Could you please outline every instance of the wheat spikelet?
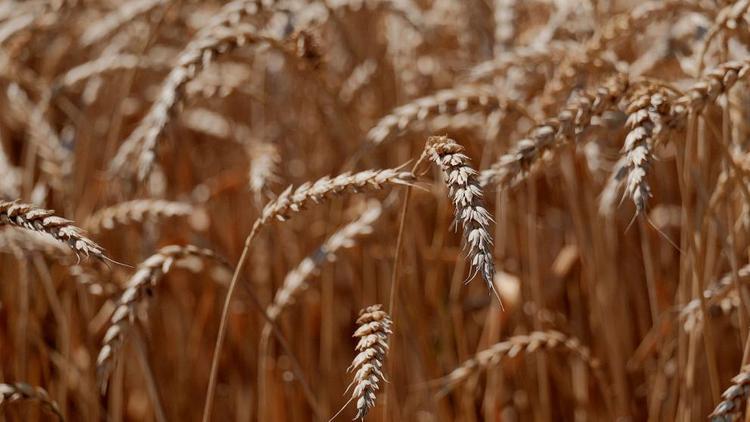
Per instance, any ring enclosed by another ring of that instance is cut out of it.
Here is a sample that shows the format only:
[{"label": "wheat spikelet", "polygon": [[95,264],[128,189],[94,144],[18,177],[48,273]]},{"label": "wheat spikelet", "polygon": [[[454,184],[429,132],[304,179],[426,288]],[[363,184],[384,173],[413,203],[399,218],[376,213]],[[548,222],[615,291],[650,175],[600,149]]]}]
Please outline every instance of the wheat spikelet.
[{"label": "wheat spikelet", "polygon": [[732,378],[732,385],[723,392],[722,400],[708,417],[711,422],[732,422],[741,420],[746,410],[748,398],[750,395],[750,366],[744,366],[739,374]]},{"label": "wheat spikelet", "polygon": [[395,108],[391,113],[380,119],[367,135],[367,142],[374,145],[378,145],[393,137],[398,133],[406,131],[412,124],[438,115],[449,114],[455,114],[479,110],[487,112],[511,106],[511,102],[504,101],[492,94],[488,86],[464,86],[440,91],[432,95],[420,98],[409,103]]},{"label": "wheat spikelet", "polygon": [[66,246],[44,234],[33,231],[23,230],[19,230],[12,228],[7,228],[0,231],[0,252],[12,254],[21,260],[26,254],[38,252],[50,256],[62,256],[69,255],[70,251]]},{"label": "wheat spikelet", "polygon": [[271,319],[276,319],[285,308],[294,303],[296,297],[308,287],[307,280],[324,262],[335,260],[337,252],[341,249],[354,247],[356,238],[372,233],[373,229],[372,225],[381,216],[382,208],[378,201],[368,201],[365,210],[358,219],[348,224],[337,231],[331,236],[313,253],[305,258],[291,271],[286,276],[282,286],[276,293],[272,304],[268,306],[267,313]]},{"label": "wheat spikelet", "polygon": [[428,139],[425,151],[442,172],[444,181],[448,188],[448,193],[454,205],[456,224],[461,223],[463,230],[473,271],[471,276],[480,273],[491,291],[495,292],[494,283],[494,261],[492,251],[492,237],[489,230],[489,226],[492,218],[484,206],[482,198],[484,195],[477,179],[477,172],[468,164],[469,159],[463,152],[463,147],[451,139],[444,137],[432,137]]},{"label": "wheat spikelet", "polygon": [[462,364],[447,375],[440,379],[439,383],[445,387],[445,391],[448,391],[479,371],[498,365],[506,357],[512,358],[522,353],[527,354],[542,350],[563,350],[577,356],[597,373],[600,371],[598,361],[592,357],[589,349],[581,344],[579,340],[574,337],[567,336],[557,331],[536,331],[526,335],[514,336],[505,341],[496,344],[478,353],[473,357]]},{"label": "wheat spikelet", "polygon": [[606,84],[593,92],[584,93],[579,97],[571,101],[558,116],[547,120],[534,128],[528,133],[527,137],[517,142],[510,152],[503,155],[489,168],[481,172],[479,178],[481,186],[486,186],[493,183],[506,187],[522,180],[524,173],[540,161],[545,152],[552,150],[558,140],[573,140],[576,135],[589,126],[592,118],[615,106],[629,88],[628,78],[624,75],[617,75]]},{"label": "wheat spikelet", "polygon": [[[713,283],[703,291],[702,295],[707,304],[710,304],[721,298],[726,296],[734,287],[734,280],[735,276],[739,281],[744,281],[750,278],[750,263],[737,270],[736,274],[730,273],[725,274]],[[679,311],[679,315],[681,319],[695,319],[701,311],[701,298],[696,298],[684,305]]]},{"label": "wheat spikelet", "polygon": [[319,203],[330,196],[349,191],[359,192],[369,190],[378,190],[387,184],[392,184],[408,186],[415,180],[414,175],[409,172],[404,172],[399,168],[368,170],[356,173],[343,173],[334,178],[324,177],[314,182],[307,182],[293,190],[291,185],[277,197],[266,205],[254,225],[253,232],[257,232],[259,228],[274,219],[282,221],[287,220],[291,215],[305,209],[311,203]]},{"label": "wheat spikelet", "polygon": [[627,177],[626,186],[626,191],[635,204],[637,213],[641,214],[645,211],[649,199],[652,195],[651,190],[646,178],[656,141],[664,129],[664,118],[669,106],[665,93],[648,89],[644,93],[639,95],[631,102],[626,111],[628,115],[626,126],[628,133],[625,139],[624,151],[625,159],[624,163],[625,171],[618,169],[615,173]]},{"label": "wheat spikelet", "polygon": [[24,400],[31,400],[38,401],[46,408],[55,414],[60,421],[64,421],[64,418],[56,402],[52,400],[46,390],[41,387],[35,386],[22,382],[11,383],[13,384],[0,383],[0,409],[7,403],[11,403]]},{"label": "wheat spikelet", "polygon": [[388,340],[391,333],[391,320],[388,314],[382,310],[382,305],[372,305],[360,311],[360,315],[356,322],[359,326],[353,336],[359,339],[355,349],[358,353],[348,370],[356,373],[350,387],[355,386],[351,397],[356,400],[357,413],[354,420],[363,420],[367,413],[375,404],[376,394],[379,388],[379,383],[386,380],[383,373],[383,364],[388,352]]},{"label": "wheat spikelet", "polygon": [[98,233],[104,230],[112,230],[118,226],[136,223],[141,223],[147,219],[163,219],[173,217],[190,215],[195,212],[194,207],[187,203],[183,202],[154,199],[141,199],[120,203],[97,211],[86,219],[83,225],[86,229],[93,233]]},{"label": "wheat spikelet", "polygon": [[723,63],[708,71],[704,77],[687,89],[683,95],[671,102],[670,119],[670,125],[674,127],[682,127],[687,120],[688,115],[691,111],[698,114],[702,112],[708,105],[716,102],[720,95],[727,93],[734,85],[737,81],[745,78],[750,70],[750,58],[742,61],[732,61]]},{"label": "wheat spikelet", "polygon": [[92,256],[102,260],[107,260],[103,249],[87,237],[81,229],[73,225],[72,221],[54,215],[54,211],[43,209],[16,201],[0,201],[0,225],[10,225],[49,235],[68,246],[77,254],[82,254],[87,257]]},{"label": "wheat spikelet", "polygon": [[273,39],[260,34],[254,26],[241,24],[233,27],[217,26],[200,33],[198,37],[192,40],[178,58],[176,66],[170,71],[163,84],[158,98],[146,115],[121,146],[113,160],[109,171],[115,173],[124,169],[137,154],[138,177],[142,180],[150,173],[155,157],[155,150],[157,142],[169,121],[171,113],[181,103],[186,84],[219,55],[241,46],[255,44],[265,41],[275,43]]},{"label": "wheat spikelet", "polygon": [[179,260],[189,257],[194,256],[221,261],[211,250],[199,248],[192,245],[183,246],[175,245],[170,245],[162,248],[153,255],[141,263],[128,282],[126,288],[118,300],[117,305],[110,319],[109,326],[105,333],[97,360],[97,375],[102,393],[106,391],[108,380],[114,366],[116,357],[124,342],[128,329],[132,326],[137,306],[144,302],[152,293],[160,281],[172,268]]}]

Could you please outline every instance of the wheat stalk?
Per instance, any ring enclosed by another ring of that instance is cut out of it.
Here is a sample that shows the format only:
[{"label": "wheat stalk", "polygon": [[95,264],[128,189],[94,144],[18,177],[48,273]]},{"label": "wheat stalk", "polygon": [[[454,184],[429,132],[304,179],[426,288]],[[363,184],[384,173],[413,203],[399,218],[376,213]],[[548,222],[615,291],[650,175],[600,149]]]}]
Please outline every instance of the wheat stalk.
[{"label": "wheat stalk", "polygon": [[5,383],[0,383],[0,410],[5,403],[12,403],[20,401],[31,400],[40,402],[46,408],[52,412],[61,421],[65,420],[56,402],[52,400],[46,390],[41,387],[35,386],[22,382],[17,382],[9,384]]},{"label": "wheat stalk", "polygon": [[179,260],[193,256],[215,260],[222,262],[220,258],[212,251],[191,245],[184,246],[170,245],[159,250],[140,264],[135,272],[127,283],[127,286],[117,301],[117,305],[110,319],[109,324],[102,341],[102,345],[97,358],[97,376],[102,393],[106,392],[108,380],[115,364],[115,359],[124,342],[128,331],[132,326],[135,316],[137,307],[150,297],[160,281],[172,268]]},{"label": "wheat stalk", "polygon": [[461,223],[473,270],[470,278],[477,273],[481,274],[491,292],[497,294],[494,285],[494,261],[492,251],[492,238],[489,228],[492,218],[484,206],[482,198],[484,195],[477,179],[477,173],[469,164],[469,159],[463,152],[463,147],[445,136],[428,138],[425,151],[442,172],[444,181],[448,188],[448,194],[455,208],[455,218],[456,224]]}]

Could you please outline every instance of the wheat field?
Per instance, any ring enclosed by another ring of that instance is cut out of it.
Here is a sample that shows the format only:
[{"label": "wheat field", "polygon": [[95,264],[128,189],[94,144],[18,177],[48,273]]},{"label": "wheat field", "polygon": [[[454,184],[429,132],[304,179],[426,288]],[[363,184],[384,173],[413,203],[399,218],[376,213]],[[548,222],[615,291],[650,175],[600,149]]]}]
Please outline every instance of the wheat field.
[{"label": "wheat field", "polygon": [[750,0],[180,0],[0,0],[0,421],[349,421],[750,421],[750,119]]}]

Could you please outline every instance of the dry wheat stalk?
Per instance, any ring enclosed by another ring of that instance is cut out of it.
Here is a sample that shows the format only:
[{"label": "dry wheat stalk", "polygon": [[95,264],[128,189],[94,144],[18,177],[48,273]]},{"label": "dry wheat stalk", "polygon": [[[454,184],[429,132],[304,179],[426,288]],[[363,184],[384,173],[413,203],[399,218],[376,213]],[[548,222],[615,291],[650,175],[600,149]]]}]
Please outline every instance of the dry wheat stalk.
[{"label": "dry wheat stalk", "polygon": [[0,408],[7,403],[11,403],[24,400],[31,400],[38,401],[46,408],[55,414],[60,421],[64,421],[64,418],[56,402],[52,400],[46,390],[41,387],[35,386],[22,382],[11,383],[13,384],[0,383]]},{"label": "dry wheat stalk", "polygon": [[144,179],[151,171],[155,157],[155,150],[158,140],[169,121],[171,113],[182,101],[186,84],[215,59],[216,56],[245,45],[257,44],[264,41],[274,44],[275,40],[263,35],[252,25],[240,24],[232,27],[220,26],[212,27],[211,30],[201,31],[197,37],[190,42],[177,59],[177,63],[166,78],[160,91],[160,95],[147,114],[131,133],[121,146],[113,160],[110,169],[113,173],[123,170],[130,164],[137,163],[139,179]]},{"label": "dry wheat stalk", "polygon": [[373,230],[373,223],[381,216],[382,208],[378,201],[372,200],[367,203],[365,210],[358,219],[348,224],[337,231],[324,242],[316,251],[305,258],[291,271],[286,275],[282,287],[277,290],[272,304],[268,306],[267,313],[271,319],[277,319],[284,309],[295,302],[295,298],[308,287],[307,281],[311,275],[315,273],[324,262],[335,260],[337,252],[341,249],[354,247],[356,238],[370,234]]},{"label": "dry wheat stalk", "polygon": [[121,4],[118,8],[109,13],[102,18],[97,19],[95,23],[89,26],[79,39],[82,46],[87,47],[105,38],[110,34],[114,32],[121,26],[126,24],[160,6],[167,4],[169,0],[132,0]]},{"label": "dry wheat stalk", "polygon": [[479,110],[487,112],[512,106],[512,102],[505,101],[493,94],[490,86],[478,85],[470,85],[439,91],[432,95],[423,97],[396,108],[379,120],[375,126],[367,133],[367,143],[378,145],[406,130],[413,124],[438,115],[449,114],[455,114]]},{"label": "dry wheat stalk", "polygon": [[527,137],[518,141],[511,151],[503,155],[489,168],[481,172],[479,177],[480,185],[485,186],[495,183],[502,187],[512,185],[523,179],[524,173],[540,162],[545,152],[553,150],[559,140],[567,141],[574,140],[575,136],[590,125],[592,118],[615,106],[629,88],[628,78],[624,75],[617,75],[606,84],[592,92],[582,93],[581,96],[571,101],[557,117],[549,119],[538,125],[528,133]]},{"label": "dry wheat stalk", "polygon": [[87,257],[92,256],[102,260],[107,260],[103,248],[85,236],[84,231],[73,225],[72,221],[54,215],[54,211],[43,209],[16,201],[0,201],[0,225],[10,225],[49,235],[68,246],[77,254],[82,254]]},{"label": "dry wheat stalk", "polygon": [[109,326],[102,341],[102,345],[97,360],[97,375],[102,393],[106,391],[108,380],[115,364],[116,357],[124,342],[127,332],[131,327],[136,315],[136,308],[152,295],[159,282],[172,268],[179,260],[194,256],[221,261],[213,251],[190,245],[184,246],[170,245],[162,248],[139,265],[136,271],[127,282],[127,286],[118,300],[117,305],[110,319]]},{"label": "dry wheat stalk", "polygon": [[750,395],[750,366],[745,366],[732,380],[732,385],[723,392],[722,399],[723,399],[709,416],[710,422],[732,422],[741,420],[746,410],[748,399]]},{"label": "dry wheat stalk", "polygon": [[500,342],[478,353],[473,357],[462,364],[447,375],[440,379],[439,383],[445,387],[445,391],[448,391],[466,379],[482,370],[497,365],[506,357],[512,358],[522,353],[526,354],[533,353],[539,350],[563,350],[577,356],[583,361],[597,374],[600,370],[598,360],[592,357],[589,349],[581,344],[577,338],[565,335],[557,331],[536,331],[526,335],[514,336],[505,341]]},{"label": "dry wheat stalk", "polygon": [[97,211],[86,219],[82,226],[93,233],[98,233],[104,230],[111,230],[120,225],[124,225],[143,222],[147,219],[163,219],[173,217],[191,215],[195,211],[193,205],[183,202],[162,200],[156,199],[141,199],[121,203],[101,209]]},{"label": "dry wheat stalk", "polygon": [[455,216],[456,226],[460,222],[462,226],[466,243],[469,249],[469,255],[473,269],[470,278],[477,273],[481,274],[491,292],[497,295],[494,285],[494,262],[492,250],[492,238],[489,227],[492,218],[484,206],[482,198],[484,195],[477,179],[477,173],[469,164],[469,159],[463,152],[463,147],[451,139],[443,136],[429,138],[425,150],[429,157],[442,171],[444,181],[448,189],[448,194],[455,208]]},{"label": "dry wheat stalk", "polygon": [[357,413],[354,420],[363,420],[367,413],[375,404],[376,394],[379,389],[379,383],[385,381],[383,371],[383,364],[388,352],[388,340],[391,333],[391,327],[392,323],[389,315],[382,309],[382,305],[373,305],[360,310],[360,315],[356,322],[359,326],[353,336],[359,339],[355,349],[358,353],[348,370],[355,372],[354,379],[347,389],[354,387],[352,398],[357,400]]}]

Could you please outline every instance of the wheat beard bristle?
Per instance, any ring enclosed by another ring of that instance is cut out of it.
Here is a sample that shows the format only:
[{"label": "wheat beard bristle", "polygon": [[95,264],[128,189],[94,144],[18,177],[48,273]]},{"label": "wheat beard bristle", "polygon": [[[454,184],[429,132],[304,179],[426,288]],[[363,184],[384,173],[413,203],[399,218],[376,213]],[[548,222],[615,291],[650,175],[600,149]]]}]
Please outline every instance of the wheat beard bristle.
[{"label": "wheat beard bristle", "polygon": [[469,159],[463,152],[463,147],[445,136],[429,138],[426,150],[431,159],[441,170],[455,209],[455,218],[462,226],[471,261],[472,271],[469,280],[477,273],[481,274],[491,292],[497,294],[494,287],[494,264],[492,250],[492,237],[489,230],[489,226],[492,219],[482,202],[483,193],[477,178],[477,173],[468,163]]}]

